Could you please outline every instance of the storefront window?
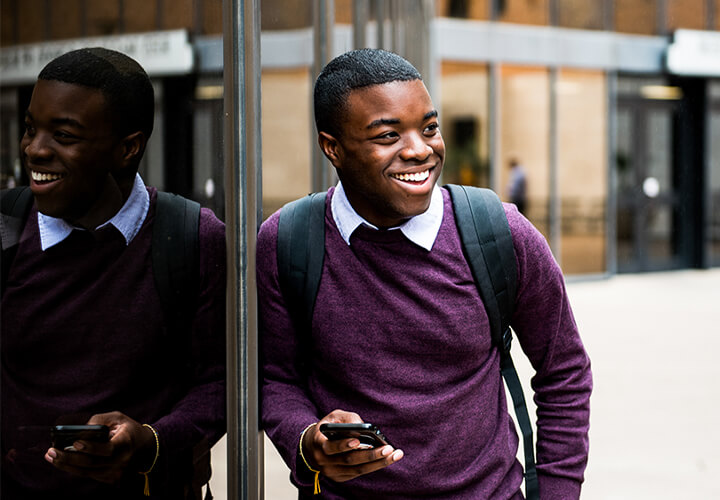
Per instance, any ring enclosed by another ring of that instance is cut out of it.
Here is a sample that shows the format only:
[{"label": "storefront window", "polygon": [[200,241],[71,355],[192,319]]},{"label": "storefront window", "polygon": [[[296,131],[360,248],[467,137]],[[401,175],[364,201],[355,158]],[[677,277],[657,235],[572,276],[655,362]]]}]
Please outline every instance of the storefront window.
[{"label": "storefront window", "polygon": [[556,84],[558,149],[557,153],[558,189],[560,199],[561,265],[565,273],[599,273],[605,271],[607,187],[607,142],[606,83],[603,73],[561,70]]},{"label": "storefront window", "polygon": [[486,65],[448,62],[444,62],[442,66],[440,108],[441,128],[447,151],[445,165],[443,169],[443,182],[488,187],[489,183],[488,112],[488,74]]},{"label": "storefront window", "polygon": [[496,20],[503,22],[534,25],[549,25],[549,4],[550,0],[502,0],[496,2]]},{"label": "storefront window", "polygon": [[707,0],[684,0],[680,1],[676,0],[667,3],[667,28],[671,31],[681,28],[701,30],[706,28],[706,16],[707,18],[706,8]]},{"label": "storefront window", "polygon": [[311,147],[317,147],[314,125],[309,98],[312,94],[310,70],[307,68],[262,70],[262,169],[263,195],[263,214],[268,216],[287,202],[305,195],[311,191],[310,174]]},{"label": "storefront window", "polygon": [[516,161],[524,171],[526,178],[526,190],[527,196],[525,214],[544,235],[549,239],[550,154],[549,150],[550,124],[549,74],[546,68],[503,66],[500,72],[499,107],[499,173],[500,185],[496,186],[505,201],[510,201],[509,184],[511,176],[511,161]]},{"label": "storefront window", "polygon": [[615,31],[628,33],[652,35],[657,32],[658,0],[614,0],[614,27]]},{"label": "storefront window", "polygon": [[557,0],[557,25],[563,27],[582,29],[586,29],[599,30],[604,28],[604,11],[606,3],[595,0]]},{"label": "storefront window", "polygon": [[488,20],[490,12],[490,2],[494,0],[438,0],[436,4],[436,12],[439,17],[449,17],[465,19]]}]

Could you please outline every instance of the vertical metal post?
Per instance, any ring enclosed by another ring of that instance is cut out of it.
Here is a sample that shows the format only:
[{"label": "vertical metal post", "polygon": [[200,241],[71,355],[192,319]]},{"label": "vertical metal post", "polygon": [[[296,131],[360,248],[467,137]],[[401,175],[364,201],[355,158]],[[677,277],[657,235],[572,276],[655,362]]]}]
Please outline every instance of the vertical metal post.
[{"label": "vertical metal post", "polygon": [[561,206],[558,169],[558,104],[557,95],[558,69],[552,66],[549,71],[549,208],[549,226],[550,244],[557,262],[561,262],[561,255],[562,251],[561,244]]},{"label": "vertical metal post", "polygon": [[607,112],[607,147],[608,151],[607,162],[608,166],[607,177],[608,187],[607,185],[606,230],[606,272],[611,275],[617,273],[618,264],[617,259],[617,192],[618,188],[617,173],[617,99],[618,77],[616,71],[610,71],[606,74],[607,84],[606,94],[607,98],[606,106]]},{"label": "vertical metal post", "polygon": [[500,65],[496,62],[490,62],[488,66],[488,145],[488,162],[489,166],[488,181],[488,187],[494,190],[498,193],[501,193],[500,178],[501,180],[500,172],[502,167],[500,155],[501,131],[501,121],[500,108],[501,104],[500,79]]},{"label": "vertical metal post", "polygon": [[255,241],[261,214],[260,202],[261,197],[260,82],[260,0],[223,0],[224,109],[225,113],[224,142],[226,205],[227,272],[227,440],[228,500],[255,500],[263,498],[263,436],[260,430],[258,410],[258,363],[257,310],[255,284]]},{"label": "vertical metal post", "polygon": [[[313,88],[315,80],[325,65],[332,58],[333,50],[332,38],[334,23],[334,0],[313,0],[314,38],[314,52],[311,79],[311,88]],[[328,161],[316,145],[315,124],[311,117],[311,145],[312,143],[311,186],[313,192],[323,191],[334,183],[334,171]]]},{"label": "vertical metal post", "polygon": [[355,0],[353,3],[353,46],[356,50],[367,46],[366,39],[366,32],[369,15],[369,0]]}]

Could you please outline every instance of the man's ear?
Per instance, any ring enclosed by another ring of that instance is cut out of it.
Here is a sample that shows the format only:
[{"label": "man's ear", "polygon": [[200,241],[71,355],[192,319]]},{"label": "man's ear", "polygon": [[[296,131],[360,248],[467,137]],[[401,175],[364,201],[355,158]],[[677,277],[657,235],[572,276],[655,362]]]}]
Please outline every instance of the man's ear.
[{"label": "man's ear", "polygon": [[325,132],[319,132],[318,137],[318,144],[325,155],[335,168],[341,168],[340,145],[336,138]]},{"label": "man's ear", "polygon": [[137,131],[123,138],[121,142],[121,160],[124,166],[134,165],[138,164],[144,152],[146,146],[147,140],[143,132]]}]

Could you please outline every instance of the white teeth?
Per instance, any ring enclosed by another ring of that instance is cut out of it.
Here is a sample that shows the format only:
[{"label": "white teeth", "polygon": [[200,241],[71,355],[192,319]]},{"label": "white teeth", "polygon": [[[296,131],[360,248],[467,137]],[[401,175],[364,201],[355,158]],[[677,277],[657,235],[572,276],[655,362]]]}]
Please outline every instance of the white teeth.
[{"label": "white teeth", "polygon": [[427,179],[430,174],[428,170],[422,172],[409,174],[392,174],[396,179],[404,181],[421,182]]},{"label": "white teeth", "polygon": [[61,174],[42,173],[34,171],[31,171],[31,176],[33,180],[38,182],[49,181],[53,181],[62,178]]}]

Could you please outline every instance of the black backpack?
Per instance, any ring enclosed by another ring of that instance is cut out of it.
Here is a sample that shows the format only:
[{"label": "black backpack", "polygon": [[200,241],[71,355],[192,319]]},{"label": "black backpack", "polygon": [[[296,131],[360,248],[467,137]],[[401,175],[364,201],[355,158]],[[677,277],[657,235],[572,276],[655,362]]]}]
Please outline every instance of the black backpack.
[{"label": "black backpack", "polygon": [[[180,332],[187,337],[186,341],[179,344],[179,349],[191,350],[190,327],[195,307],[195,301],[199,291],[199,227],[200,205],[196,202],[174,194],[158,191],[151,246],[154,279],[160,298],[167,327],[170,332]],[[16,252],[22,231],[33,203],[32,191],[27,186],[3,190],[0,200],[0,233],[2,244],[2,279],[0,291],[4,290],[10,267]],[[202,442],[194,448],[192,457],[194,470],[192,488],[200,492],[200,487],[208,483],[210,476],[210,449],[206,442]],[[206,498],[213,498],[208,487]]]},{"label": "black backpack", "polygon": [[[449,184],[445,186],[450,192],[458,228],[464,252],[490,321],[493,345],[499,349],[501,356],[501,372],[512,398],[523,439],[526,494],[528,499],[539,499],[538,482],[534,456],[533,433],[520,381],[510,355],[512,332],[509,324],[513,313],[517,284],[516,261],[512,238],[502,204],[494,192],[487,189]],[[279,221],[277,250],[279,281],[297,331],[305,338],[310,338],[309,332],[324,261],[325,209],[326,192],[312,194],[287,204],[282,208]]]}]

